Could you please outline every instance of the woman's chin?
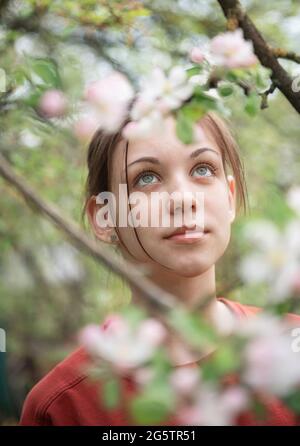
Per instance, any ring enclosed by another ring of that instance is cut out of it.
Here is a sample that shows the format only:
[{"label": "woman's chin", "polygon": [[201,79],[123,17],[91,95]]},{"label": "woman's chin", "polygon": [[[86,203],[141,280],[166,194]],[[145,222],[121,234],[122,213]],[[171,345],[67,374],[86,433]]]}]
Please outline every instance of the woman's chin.
[{"label": "woman's chin", "polygon": [[205,263],[197,263],[193,262],[189,264],[185,263],[184,263],[173,265],[169,265],[168,263],[164,263],[171,269],[180,276],[184,277],[189,278],[195,277],[200,275],[207,271],[211,265],[206,262]]}]

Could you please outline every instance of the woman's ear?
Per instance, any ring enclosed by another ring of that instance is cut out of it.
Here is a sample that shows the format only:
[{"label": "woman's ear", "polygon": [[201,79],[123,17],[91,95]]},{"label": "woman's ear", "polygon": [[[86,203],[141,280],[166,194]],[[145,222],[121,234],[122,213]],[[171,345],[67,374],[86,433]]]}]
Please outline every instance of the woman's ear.
[{"label": "woman's ear", "polygon": [[[97,214],[104,205],[96,203],[96,197],[94,194],[89,200],[86,208],[86,212],[88,216],[89,222],[91,226],[96,237],[100,240],[106,243],[114,244],[118,244],[118,236],[116,235],[114,227],[108,225],[108,221],[106,226],[100,225],[99,220],[99,214]],[[101,221],[102,224],[103,217]],[[107,213],[106,214],[107,217]]]},{"label": "woman's ear", "polygon": [[229,189],[229,211],[231,218],[231,224],[234,220],[236,215],[236,186],[234,177],[232,175],[228,175],[227,178]]}]

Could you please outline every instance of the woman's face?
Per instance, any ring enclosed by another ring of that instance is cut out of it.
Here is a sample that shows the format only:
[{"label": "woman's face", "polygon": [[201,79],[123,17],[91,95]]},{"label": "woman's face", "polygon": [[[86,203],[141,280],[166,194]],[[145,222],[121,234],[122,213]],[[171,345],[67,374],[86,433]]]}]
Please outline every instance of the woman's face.
[{"label": "woman's face", "polygon": [[[226,178],[222,161],[221,151],[214,140],[202,127],[198,126],[199,131],[196,143],[185,145],[176,137],[175,128],[175,119],[171,116],[167,121],[166,130],[160,135],[130,142],[128,147],[127,164],[129,195],[133,192],[144,192],[144,197],[139,206],[140,210],[150,217],[151,211],[151,192],[180,193],[184,204],[184,194],[188,193],[195,197],[197,192],[201,192],[204,200],[204,229],[206,233],[203,239],[190,243],[181,243],[165,238],[179,228],[175,223],[174,202],[171,198],[167,207],[161,201],[157,211],[160,215],[159,226],[136,227],[136,231],[145,250],[155,261],[148,257],[139,244],[133,228],[129,226],[118,228],[121,239],[135,259],[131,258],[120,244],[120,249],[124,256],[130,260],[150,265],[153,272],[160,271],[165,266],[176,274],[188,277],[193,277],[201,274],[208,270],[223,254],[229,244],[231,224],[235,216],[235,185],[233,177]],[[112,179],[111,188],[116,197],[117,211],[118,217],[119,201],[119,184],[126,184],[125,165],[125,141],[121,141],[115,149],[112,160]],[[170,226],[166,227],[161,224],[163,212],[169,212]],[[201,152],[195,157],[190,156],[195,150],[200,148],[210,149]],[[134,162],[143,157],[154,157],[156,161],[146,161]],[[190,201],[191,215],[195,215],[195,201]],[[185,211],[183,206],[180,212]],[[147,172],[141,173],[145,168]]]}]

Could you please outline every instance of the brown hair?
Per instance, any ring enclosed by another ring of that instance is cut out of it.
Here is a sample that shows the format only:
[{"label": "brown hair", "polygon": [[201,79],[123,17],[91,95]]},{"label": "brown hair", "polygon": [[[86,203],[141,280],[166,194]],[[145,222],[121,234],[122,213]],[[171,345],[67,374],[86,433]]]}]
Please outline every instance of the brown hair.
[{"label": "brown hair", "polygon": [[[100,130],[96,131],[92,138],[88,148],[87,160],[88,174],[85,187],[85,194],[84,205],[82,211],[82,220],[84,221],[88,201],[93,195],[97,195],[101,192],[110,190],[110,177],[112,156],[115,148],[122,139],[122,130],[129,120],[127,117],[118,131],[112,134],[108,134]],[[245,214],[247,212],[248,204],[248,196],[243,163],[240,158],[238,145],[234,137],[229,123],[214,112],[207,112],[200,121],[202,127],[210,133],[221,150],[224,169],[226,174],[229,166],[236,181],[237,199],[237,209],[242,208]]]}]

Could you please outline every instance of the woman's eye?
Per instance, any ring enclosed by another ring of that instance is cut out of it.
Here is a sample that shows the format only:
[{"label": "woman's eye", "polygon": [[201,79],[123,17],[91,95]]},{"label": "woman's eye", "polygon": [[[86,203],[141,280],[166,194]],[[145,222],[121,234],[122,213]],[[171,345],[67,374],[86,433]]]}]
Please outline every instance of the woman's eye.
[{"label": "woman's eye", "polygon": [[202,166],[198,166],[195,170],[196,171],[199,173],[200,177],[214,176],[214,170],[211,166],[205,165],[200,165]]},{"label": "woman's eye", "polygon": [[[154,184],[156,183],[154,179],[159,177],[150,171],[146,171],[146,172],[140,174],[134,184],[135,186],[139,186],[141,187],[149,185]],[[214,176],[216,169],[209,165],[203,164],[195,168],[194,172],[198,172],[199,176],[202,177],[209,177]]]},{"label": "woman's eye", "polygon": [[[146,172],[146,173],[140,176],[136,182],[136,185],[141,186],[150,185],[148,184],[153,184],[153,183],[152,179],[157,177],[156,176],[150,172]],[[143,180],[143,182],[140,181]]]}]

